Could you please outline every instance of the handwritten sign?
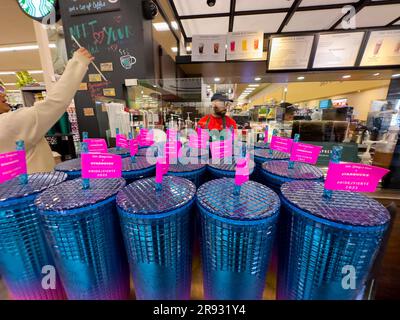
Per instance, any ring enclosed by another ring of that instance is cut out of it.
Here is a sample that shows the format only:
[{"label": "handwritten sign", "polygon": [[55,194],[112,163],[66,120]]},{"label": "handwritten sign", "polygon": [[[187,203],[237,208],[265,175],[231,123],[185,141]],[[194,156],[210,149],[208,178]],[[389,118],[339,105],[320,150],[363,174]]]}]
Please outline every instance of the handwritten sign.
[{"label": "handwritten sign", "polygon": [[81,154],[82,174],[82,178],[87,179],[105,179],[120,178],[122,175],[122,160],[121,156],[109,154]]},{"label": "handwritten sign", "polygon": [[211,142],[210,145],[212,158],[215,159],[224,159],[231,158],[233,154],[232,139],[227,139],[229,140]]},{"label": "handwritten sign", "polygon": [[250,170],[249,165],[250,159],[248,154],[246,158],[242,158],[237,160],[236,170],[235,175],[235,184],[239,186],[240,186],[246,182],[249,181]]},{"label": "handwritten sign", "polygon": [[383,168],[371,166],[363,164],[349,163],[331,163],[329,164],[327,176],[325,183],[325,188],[328,190],[340,190],[356,192],[375,192],[379,181],[390,171]]},{"label": "handwritten sign", "polygon": [[313,165],[317,163],[319,155],[320,155],[322,148],[321,146],[315,146],[313,145],[296,142],[293,145],[291,153],[290,161],[302,162],[306,163],[313,164]]},{"label": "handwritten sign", "polygon": [[88,14],[94,14],[102,12],[106,12],[120,10],[120,0],[79,0],[81,1],[73,0],[69,0],[68,7],[68,11],[71,16],[76,16]]},{"label": "handwritten sign", "polygon": [[147,129],[142,128],[138,137],[139,145],[143,147],[148,147],[154,144],[154,135],[152,131],[150,131]]},{"label": "handwritten sign", "polygon": [[124,148],[128,148],[129,146],[128,140],[124,134],[117,134],[116,137],[116,146],[119,147]]},{"label": "handwritten sign", "polygon": [[88,149],[89,153],[108,153],[107,143],[106,143],[105,139],[85,139],[82,141],[88,144]]},{"label": "handwritten sign", "polygon": [[115,88],[107,88],[103,89],[103,95],[107,97],[114,97],[116,96],[116,92]]},{"label": "handwritten sign", "polygon": [[135,156],[138,152],[139,147],[139,143],[138,143],[137,139],[131,139],[129,142],[130,153],[131,157]]},{"label": "handwritten sign", "polygon": [[102,72],[112,72],[113,70],[113,63],[111,62],[107,63],[102,63],[100,64],[100,68]]},{"label": "handwritten sign", "polygon": [[292,148],[293,140],[291,139],[277,136],[273,136],[271,141],[270,148],[270,149],[286,153],[290,153]]},{"label": "handwritten sign", "polygon": [[103,79],[102,78],[100,74],[89,74],[89,82],[102,82]]},{"label": "handwritten sign", "polygon": [[27,174],[26,155],[25,151],[21,151],[17,151],[8,153],[0,154],[0,183],[3,183],[7,181],[15,178],[22,174]]},{"label": "handwritten sign", "polygon": [[156,168],[156,183],[162,183],[163,179],[163,176],[168,173],[169,169],[169,164],[166,158],[165,157],[163,158],[159,158],[157,159]]}]

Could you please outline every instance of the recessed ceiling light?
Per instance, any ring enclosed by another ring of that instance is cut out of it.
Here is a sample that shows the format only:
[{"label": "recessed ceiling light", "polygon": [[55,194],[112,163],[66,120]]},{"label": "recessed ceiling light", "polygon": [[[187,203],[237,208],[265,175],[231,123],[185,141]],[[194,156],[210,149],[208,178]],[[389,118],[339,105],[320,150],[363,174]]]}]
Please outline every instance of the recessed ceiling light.
[{"label": "recessed ceiling light", "polygon": [[351,75],[345,75],[341,78],[346,79],[351,78]]},{"label": "recessed ceiling light", "polygon": [[[170,30],[169,25],[165,22],[159,22],[157,23],[153,23],[153,26],[156,30],[157,31],[161,32],[165,31],[169,31]],[[176,21],[172,21],[171,23],[172,27],[174,30],[178,30],[178,25]]]},{"label": "recessed ceiling light", "polygon": [[373,76],[379,76],[380,74],[381,73],[377,73],[373,74]]},{"label": "recessed ceiling light", "polygon": [[257,84],[250,84],[249,87],[258,87],[261,85]]},{"label": "recessed ceiling light", "polygon": [[186,49],[186,51],[191,51],[191,47],[189,46],[187,46]]},{"label": "recessed ceiling light", "polygon": [[261,81],[261,78],[259,77],[257,77],[253,80],[257,81]]},{"label": "recessed ceiling light", "polygon": [[394,74],[393,73],[392,78],[395,78],[400,77],[400,74]]},{"label": "recessed ceiling light", "polygon": [[171,48],[172,52],[177,53],[178,52],[178,48],[177,47],[173,47]]},{"label": "recessed ceiling light", "polygon": [[221,79],[217,77],[215,78],[214,79],[215,82],[219,82]]},{"label": "recessed ceiling light", "polygon": [[297,77],[297,80],[303,80],[306,78],[304,76],[301,76]]}]

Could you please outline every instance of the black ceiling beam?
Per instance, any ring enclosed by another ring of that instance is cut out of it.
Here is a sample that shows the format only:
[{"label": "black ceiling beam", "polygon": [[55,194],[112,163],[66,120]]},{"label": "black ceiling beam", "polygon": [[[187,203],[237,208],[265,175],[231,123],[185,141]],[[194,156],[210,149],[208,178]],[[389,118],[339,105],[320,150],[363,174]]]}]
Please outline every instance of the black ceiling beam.
[{"label": "black ceiling beam", "polygon": [[172,9],[176,20],[178,24],[183,36],[185,40],[185,42],[188,42],[188,38],[186,34],[185,30],[183,26],[175,5],[174,2],[174,0],[169,0],[170,5]]},{"label": "black ceiling beam", "polygon": [[235,13],[236,4],[236,0],[231,0],[230,6],[230,10],[229,25],[229,32],[233,32],[234,23]]},{"label": "black ceiling beam", "polygon": [[[366,6],[372,1],[370,0],[360,0],[360,1],[354,4],[353,5],[353,6],[355,10],[355,15],[362,9]],[[348,12],[345,14],[334,23],[329,30],[335,30],[338,25],[342,22],[344,18],[348,16],[350,13]]]},{"label": "black ceiling beam", "polygon": [[400,22],[400,17],[399,17],[395,19],[386,25],[387,26],[391,26],[398,22],[399,20]]},{"label": "black ceiling beam", "polygon": [[285,26],[289,23],[290,19],[292,18],[296,11],[299,7],[302,1],[303,0],[295,0],[294,2],[287,13],[284,19],[279,27],[277,31],[277,33],[281,33],[281,32]]}]

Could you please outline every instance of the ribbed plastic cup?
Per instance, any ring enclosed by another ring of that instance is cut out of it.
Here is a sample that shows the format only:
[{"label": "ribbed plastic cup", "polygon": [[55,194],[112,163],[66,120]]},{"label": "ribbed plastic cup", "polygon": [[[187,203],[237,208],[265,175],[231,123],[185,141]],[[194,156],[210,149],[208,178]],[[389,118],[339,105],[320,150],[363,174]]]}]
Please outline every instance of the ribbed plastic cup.
[{"label": "ribbed plastic cup", "polygon": [[280,202],[278,195],[267,187],[256,182],[250,181],[242,185],[239,197],[234,194],[234,179],[223,178],[209,182],[200,187],[197,193],[197,202],[200,213],[201,227],[201,247],[205,298],[213,300],[253,300],[262,299],[266,281],[266,276],[275,235]]},{"label": "ribbed plastic cup", "polygon": [[121,148],[119,150],[115,147],[116,148],[110,148],[108,149],[108,153],[116,155],[120,155],[123,158],[130,157],[130,151],[129,149]]},{"label": "ribbed plastic cup", "polygon": [[380,246],[391,217],[385,207],[376,201],[361,194],[342,191],[334,191],[331,199],[323,198],[323,183],[312,181],[295,181],[284,184],[281,189],[283,210],[281,217],[282,224],[286,227],[281,230],[279,238],[279,266],[277,299],[300,300],[347,300],[356,299],[362,291],[371,267]]},{"label": "ribbed plastic cup", "polygon": [[34,174],[29,176],[27,185],[19,185],[19,178],[0,184],[0,272],[12,299],[18,300],[57,300],[66,298],[64,291],[58,276],[56,277],[55,290],[42,285],[42,280],[48,272],[42,273],[43,267],[55,265],[42,230],[39,215],[34,202],[39,193],[48,188],[66,180],[66,174],[59,172],[52,173]]},{"label": "ribbed plastic cup", "polygon": [[206,170],[206,165],[202,164],[193,164],[191,163],[187,164],[183,164],[179,162],[176,164],[170,165],[169,171],[167,175],[179,177],[187,179],[191,181],[195,184],[197,188],[201,186],[200,185],[204,183]]},{"label": "ribbed plastic cup", "polygon": [[268,161],[274,161],[274,160],[278,161],[289,160],[290,156],[288,153],[285,153],[274,150],[272,150],[272,154],[269,154],[271,150],[267,149],[255,149],[254,151],[254,155],[255,169],[251,177],[253,181],[254,180],[260,183],[264,183],[263,178],[261,173],[262,169],[262,164]]},{"label": "ribbed plastic cup", "polygon": [[46,236],[56,262],[57,269],[69,299],[78,300],[116,300],[129,298],[129,270],[123,243],[115,201],[117,192],[125,186],[125,179],[90,180],[90,189],[83,190],[81,179],[71,180],[49,189],[38,197],[35,203],[38,207]]},{"label": "ribbed plastic cup", "polygon": [[71,180],[82,177],[81,176],[81,160],[82,159],[78,158],[77,159],[67,160],[69,161],[62,162],[56,165],[55,170],[61,172],[63,172],[67,174],[68,178],[67,180]]},{"label": "ribbed plastic cup", "polygon": [[123,178],[127,181],[127,184],[129,184],[136,180],[149,177],[155,176],[156,166],[151,164],[147,161],[145,157],[137,157],[133,164],[130,158],[124,158],[122,161],[122,174]]},{"label": "ribbed plastic cup", "polygon": [[136,181],[120,191],[117,197],[117,201],[126,248],[128,256],[137,299],[142,300],[186,300],[190,298],[191,280],[192,241],[193,219],[193,206],[195,197],[196,187],[191,181],[178,177],[164,176],[161,191],[156,191],[155,178],[150,178]]},{"label": "ribbed plastic cup", "polygon": [[324,175],[322,171],[317,167],[309,164],[297,162],[295,163],[293,168],[289,169],[289,161],[269,161],[262,164],[261,174],[262,178],[262,183],[271,188],[279,194],[281,185],[287,182],[298,180],[305,180],[324,181]]}]

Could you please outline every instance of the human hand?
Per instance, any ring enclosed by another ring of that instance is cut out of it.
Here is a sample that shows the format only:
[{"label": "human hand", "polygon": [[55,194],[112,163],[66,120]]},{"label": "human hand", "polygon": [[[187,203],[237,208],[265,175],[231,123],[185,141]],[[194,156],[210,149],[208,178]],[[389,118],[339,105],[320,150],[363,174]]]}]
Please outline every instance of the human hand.
[{"label": "human hand", "polygon": [[84,48],[81,48],[76,51],[77,54],[85,57],[91,62],[93,62],[95,59],[92,55],[88,50]]}]

